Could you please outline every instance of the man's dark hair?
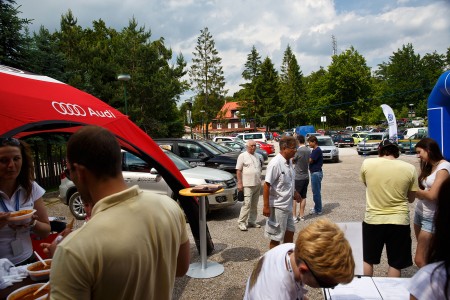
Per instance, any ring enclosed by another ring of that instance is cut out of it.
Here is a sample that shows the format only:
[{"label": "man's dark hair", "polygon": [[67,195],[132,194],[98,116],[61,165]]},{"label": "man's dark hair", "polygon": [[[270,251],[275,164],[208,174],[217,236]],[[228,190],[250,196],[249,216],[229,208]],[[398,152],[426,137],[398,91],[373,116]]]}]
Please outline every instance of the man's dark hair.
[{"label": "man's dark hair", "polygon": [[304,144],[305,144],[305,137],[302,135],[297,135],[297,140],[298,138],[299,143]]},{"label": "man's dark hair", "polygon": [[395,145],[390,145],[378,149],[378,153],[380,157],[392,155],[393,156],[396,158],[398,158],[400,153],[399,152],[399,148]]},{"label": "man's dark hair", "polygon": [[99,178],[108,178],[115,177],[121,173],[121,148],[116,138],[111,132],[104,128],[96,126],[85,126],[72,135],[69,140],[67,146],[67,158],[71,166],[75,163],[82,165]]},{"label": "man's dark hair", "polygon": [[316,136],[311,136],[308,138],[308,142],[313,142],[317,144],[318,144],[318,140]]}]

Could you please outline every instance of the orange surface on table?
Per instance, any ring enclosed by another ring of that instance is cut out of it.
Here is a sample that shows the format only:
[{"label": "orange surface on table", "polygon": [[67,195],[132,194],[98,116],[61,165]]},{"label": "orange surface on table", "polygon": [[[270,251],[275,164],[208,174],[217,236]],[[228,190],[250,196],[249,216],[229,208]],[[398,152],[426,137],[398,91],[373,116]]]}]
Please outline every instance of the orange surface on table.
[{"label": "orange surface on table", "polygon": [[223,192],[224,189],[222,188],[214,192],[191,192],[192,188],[186,188],[179,191],[179,194],[183,196],[206,196]]}]

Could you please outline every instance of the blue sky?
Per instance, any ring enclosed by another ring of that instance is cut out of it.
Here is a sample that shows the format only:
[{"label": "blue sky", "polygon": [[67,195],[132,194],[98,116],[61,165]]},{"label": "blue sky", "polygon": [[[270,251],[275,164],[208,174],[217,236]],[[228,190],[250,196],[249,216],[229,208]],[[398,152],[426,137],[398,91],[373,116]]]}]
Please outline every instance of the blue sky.
[{"label": "blue sky", "polygon": [[263,59],[267,56],[271,58],[275,66],[279,71],[284,51],[289,43],[305,76],[322,67],[326,68],[331,63],[332,45],[331,35],[336,37],[338,53],[352,46],[365,57],[369,66],[374,70],[380,62],[388,62],[391,55],[405,44],[412,43],[416,52],[422,55],[436,51],[441,54],[445,53],[450,44],[450,0],[444,0],[261,0],[74,0],[17,0],[23,18],[34,19],[31,31],[37,31],[41,25],[52,31],[59,28],[61,15],[71,9],[79,24],[84,28],[92,26],[92,21],[100,19],[104,20],[107,26],[120,30],[128,25],[130,18],[135,17],[139,24],[152,32],[152,40],[163,37],[167,47],[172,48],[175,56],[181,52],[189,64],[201,29],[208,27],[215,41],[221,59],[230,96],[239,89],[239,84],[244,83],[241,75],[248,54],[254,44]]}]

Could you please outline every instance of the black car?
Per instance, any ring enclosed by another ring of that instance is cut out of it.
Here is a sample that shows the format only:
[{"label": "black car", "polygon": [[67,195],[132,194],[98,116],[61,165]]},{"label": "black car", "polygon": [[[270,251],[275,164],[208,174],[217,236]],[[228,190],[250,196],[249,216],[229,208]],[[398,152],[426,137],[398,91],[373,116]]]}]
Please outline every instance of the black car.
[{"label": "black car", "polygon": [[202,166],[214,168],[227,171],[232,173],[236,173],[236,167],[237,159],[241,151],[223,153],[211,145],[209,141],[189,139],[173,138],[162,138],[153,140],[161,146],[164,145],[164,149],[171,151],[184,159],[192,166]]},{"label": "black car", "polygon": [[333,140],[334,144],[338,147],[347,146],[353,147],[354,145],[354,141],[353,137],[349,134],[337,134],[333,136]]}]

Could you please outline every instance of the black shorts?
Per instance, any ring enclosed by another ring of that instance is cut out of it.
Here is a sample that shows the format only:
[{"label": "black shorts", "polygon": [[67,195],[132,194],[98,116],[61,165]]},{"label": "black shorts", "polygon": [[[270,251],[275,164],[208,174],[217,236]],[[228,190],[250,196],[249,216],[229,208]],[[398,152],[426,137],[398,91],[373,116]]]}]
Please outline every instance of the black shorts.
[{"label": "black shorts", "polygon": [[309,179],[306,179],[302,180],[295,180],[295,189],[300,195],[302,199],[305,199],[307,196],[307,190],[309,182]]},{"label": "black shorts", "polygon": [[389,266],[400,270],[412,265],[412,246],[410,225],[380,224],[375,225],[363,222],[362,226],[363,234],[363,253],[364,261],[369,264],[379,264],[384,245],[386,244],[386,252]]}]

